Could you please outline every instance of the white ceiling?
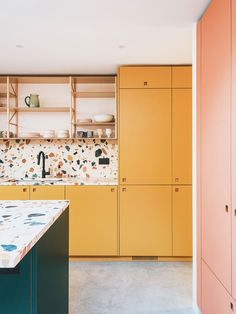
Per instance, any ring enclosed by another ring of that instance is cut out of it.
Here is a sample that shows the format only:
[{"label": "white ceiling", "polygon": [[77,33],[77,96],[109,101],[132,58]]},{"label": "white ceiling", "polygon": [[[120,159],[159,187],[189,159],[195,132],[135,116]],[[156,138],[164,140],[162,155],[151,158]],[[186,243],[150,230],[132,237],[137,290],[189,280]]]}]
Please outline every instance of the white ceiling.
[{"label": "white ceiling", "polygon": [[[64,0],[0,0],[0,73],[5,74],[94,74],[110,74],[116,72],[117,66],[127,64],[187,64],[191,63],[192,30],[194,22],[198,19],[210,1],[206,0]],[[23,48],[17,48],[16,45],[23,45]]]}]

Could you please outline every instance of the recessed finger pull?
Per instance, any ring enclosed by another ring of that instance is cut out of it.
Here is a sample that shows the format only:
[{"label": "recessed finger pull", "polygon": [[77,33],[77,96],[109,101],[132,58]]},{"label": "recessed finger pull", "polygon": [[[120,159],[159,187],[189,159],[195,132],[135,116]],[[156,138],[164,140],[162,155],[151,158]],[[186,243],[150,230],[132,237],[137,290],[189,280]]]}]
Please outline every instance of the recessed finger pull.
[{"label": "recessed finger pull", "polygon": [[229,210],[229,206],[227,205],[225,205],[225,210],[228,214]]}]

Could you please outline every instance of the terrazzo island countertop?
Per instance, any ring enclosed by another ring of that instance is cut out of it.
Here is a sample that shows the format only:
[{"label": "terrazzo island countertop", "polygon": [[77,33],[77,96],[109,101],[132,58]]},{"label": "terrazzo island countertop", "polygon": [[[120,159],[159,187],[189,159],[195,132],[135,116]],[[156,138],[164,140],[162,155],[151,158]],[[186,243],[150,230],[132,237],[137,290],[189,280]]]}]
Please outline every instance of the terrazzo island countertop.
[{"label": "terrazzo island countertop", "polygon": [[16,179],[8,178],[0,178],[0,185],[10,186],[19,185],[19,186],[24,185],[77,185],[82,185],[80,186],[87,185],[118,185],[118,179],[114,178],[48,178],[44,179],[36,178],[29,179],[29,178]]},{"label": "terrazzo island countertop", "polygon": [[69,205],[69,201],[30,201],[0,201],[0,268],[14,268],[26,255],[31,249],[47,231],[61,215]]}]

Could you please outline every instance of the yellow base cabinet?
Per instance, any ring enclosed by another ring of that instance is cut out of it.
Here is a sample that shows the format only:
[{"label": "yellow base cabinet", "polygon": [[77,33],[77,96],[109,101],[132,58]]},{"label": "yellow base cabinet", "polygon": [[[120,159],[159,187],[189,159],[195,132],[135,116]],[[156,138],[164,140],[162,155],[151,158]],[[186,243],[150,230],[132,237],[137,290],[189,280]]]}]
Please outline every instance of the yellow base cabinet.
[{"label": "yellow base cabinet", "polygon": [[63,186],[54,186],[50,185],[48,186],[30,186],[30,199],[35,200],[63,200],[65,197],[65,187]]},{"label": "yellow base cabinet", "polygon": [[192,186],[173,186],[173,256],[192,256]]},{"label": "yellow base cabinet", "polygon": [[172,186],[120,186],[120,256],[172,256],[172,215],[171,202]]},{"label": "yellow base cabinet", "polygon": [[69,228],[70,232],[69,251],[70,256],[118,256],[118,217],[117,194],[117,186],[66,186],[66,199],[70,200],[70,209]]},{"label": "yellow base cabinet", "polygon": [[29,190],[30,190],[28,186],[0,186],[0,200],[29,200],[30,194]]}]

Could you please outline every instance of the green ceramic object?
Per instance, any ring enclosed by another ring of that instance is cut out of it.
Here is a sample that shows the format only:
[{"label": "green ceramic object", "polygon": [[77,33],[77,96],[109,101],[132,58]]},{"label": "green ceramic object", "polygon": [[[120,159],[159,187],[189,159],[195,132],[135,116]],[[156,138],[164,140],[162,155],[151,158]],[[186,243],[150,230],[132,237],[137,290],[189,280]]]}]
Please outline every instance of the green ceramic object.
[{"label": "green ceramic object", "polygon": [[25,97],[25,102],[28,107],[33,108],[40,107],[39,99],[39,95],[35,94],[30,94],[30,96]]}]

